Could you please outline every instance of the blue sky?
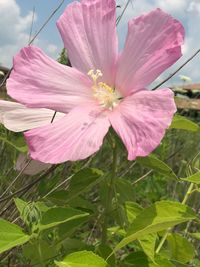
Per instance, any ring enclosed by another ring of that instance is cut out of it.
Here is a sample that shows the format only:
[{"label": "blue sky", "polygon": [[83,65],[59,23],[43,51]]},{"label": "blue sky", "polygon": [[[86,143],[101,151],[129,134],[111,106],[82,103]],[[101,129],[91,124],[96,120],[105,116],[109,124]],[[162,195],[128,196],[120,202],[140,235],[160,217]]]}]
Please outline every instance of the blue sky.
[{"label": "blue sky", "polygon": [[[19,49],[27,44],[31,25],[33,6],[36,10],[36,19],[34,23],[33,33],[35,33],[53,10],[57,7],[61,0],[0,0],[0,25],[4,25],[0,29],[0,61],[1,65],[12,66],[12,58],[19,50]],[[120,46],[122,49],[125,38],[127,29],[127,24],[130,19],[143,13],[158,7],[171,14],[182,22],[186,30],[186,40],[183,49],[183,57],[177,64],[165,72],[159,79],[163,79],[185,60],[196,50],[200,47],[200,37],[199,33],[200,17],[200,0],[134,0],[132,5],[129,6],[118,28]],[[35,44],[42,48],[48,55],[56,59],[63,46],[61,39],[57,30],[55,22],[69,3],[73,1],[69,0],[65,0],[65,2],[59,11],[55,15],[36,40]],[[180,73],[181,74],[190,76],[194,82],[200,82],[200,57],[198,57]],[[127,1],[123,0],[117,0],[117,4],[119,4],[123,7]],[[172,79],[171,83],[179,83],[179,78],[177,74],[174,79]],[[119,8],[117,12],[121,12]]]}]

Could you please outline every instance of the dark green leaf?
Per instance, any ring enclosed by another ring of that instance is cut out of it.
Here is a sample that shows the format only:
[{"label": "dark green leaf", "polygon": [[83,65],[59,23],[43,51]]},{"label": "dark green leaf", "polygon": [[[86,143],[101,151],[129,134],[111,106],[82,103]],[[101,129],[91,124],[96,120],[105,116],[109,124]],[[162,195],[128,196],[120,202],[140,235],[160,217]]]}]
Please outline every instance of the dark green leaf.
[{"label": "dark green leaf", "polygon": [[89,190],[101,180],[103,176],[103,172],[101,170],[90,168],[86,168],[81,170],[77,173],[73,175],[70,181],[70,184],[67,191],[63,191],[55,192],[49,195],[48,197],[51,201],[51,199],[55,201],[55,200],[63,202],[64,201],[68,201],[68,202],[75,198],[81,194]]},{"label": "dark green leaf", "polygon": [[138,161],[141,165],[149,168],[167,177],[173,178],[177,178],[176,174],[173,171],[167,164],[160,160],[153,154],[150,155],[146,157],[143,157],[137,158],[137,163]]},{"label": "dark green leaf", "polygon": [[39,229],[42,230],[57,226],[58,225],[69,221],[78,219],[79,218],[87,217],[89,214],[75,209],[69,208],[71,207],[65,208],[60,207],[56,207],[50,209],[43,214],[41,221],[39,225]]}]

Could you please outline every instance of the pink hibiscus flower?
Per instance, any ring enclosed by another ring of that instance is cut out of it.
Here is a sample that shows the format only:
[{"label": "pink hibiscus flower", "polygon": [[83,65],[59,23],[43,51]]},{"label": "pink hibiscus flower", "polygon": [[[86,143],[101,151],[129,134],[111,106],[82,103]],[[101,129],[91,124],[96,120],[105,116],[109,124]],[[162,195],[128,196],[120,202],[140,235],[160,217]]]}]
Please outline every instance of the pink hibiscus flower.
[{"label": "pink hibiscus flower", "polygon": [[170,124],[176,109],[171,90],[167,88],[154,91],[150,91],[145,88],[151,83],[167,68],[177,61],[181,55],[181,47],[184,37],[184,30],[181,24],[169,15],[158,9],[130,21],[124,50],[119,55],[116,31],[116,5],[115,0],[83,0],[79,2],[74,2],[68,6],[58,21],[57,25],[68,53],[71,62],[72,68],[60,64],[49,58],[37,47],[24,47],[14,59],[14,68],[7,84],[9,95],[29,107],[50,109],[67,114],[51,124],[28,131],[25,135],[30,151],[31,158],[50,163],[59,163],[69,160],[73,161],[83,159],[98,151],[108,130],[111,125],[124,142],[128,152],[128,159],[133,160],[138,156],[146,156],[158,146],[166,130]]}]

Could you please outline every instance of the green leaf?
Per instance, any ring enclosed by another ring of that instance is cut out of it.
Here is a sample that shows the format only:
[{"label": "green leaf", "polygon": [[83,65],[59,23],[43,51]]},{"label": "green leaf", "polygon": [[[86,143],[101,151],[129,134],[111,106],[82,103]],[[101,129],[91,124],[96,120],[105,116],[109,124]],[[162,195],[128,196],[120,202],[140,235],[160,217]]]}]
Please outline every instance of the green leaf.
[{"label": "green leaf", "polygon": [[104,259],[108,259],[107,258],[109,259],[107,261],[110,267],[116,267],[115,255],[114,254],[110,257],[108,258],[108,256],[112,253],[112,249],[107,245],[103,244],[100,244],[96,249],[96,253]]},{"label": "green leaf", "polygon": [[63,261],[59,262],[55,262],[58,267],[106,267],[107,265],[106,261],[92,252],[90,251],[79,251],[81,252],[76,252],[69,255],[65,257]]},{"label": "green leaf", "polygon": [[95,248],[91,245],[89,245],[80,240],[80,237],[79,239],[71,238],[67,238],[58,243],[58,245],[61,245],[67,255],[68,254],[73,253],[78,251],[89,250],[93,251],[94,249]]},{"label": "green leaf", "polygon": [[135,195],[134,192],[133,187],[130,181],[123,179],[116,179],[115,184],[115,188],[117,195],[118,201],[122,204],[123,204],[127,201],[133,201],[135,199]]},{"label": "green leaf", "polygon": [[127,232],[127,236],[118,244],[114,250],[115,252],[121,248],[137,239],[140,239],[149,234],[154,233],[167,229],[176,225],[196,218],[196,214],[192,209],[187,206],[177,202],[167,201],[161,201],[157,202],[148,208],[144,209],[136,218],[130,226]]},{"label": "green leaf", "polygon": [[71,220],[66,222],[59,225],[58,230],[58,234],[61,240],[62,240],[67,237],[71,236],[75,231],[80,229],[79,227],[86,222],[87,222],[90,217],[86,216],[84,217],[82,217]]},{"label": "green leaf", "polygon": [[185,178],[181,178],[181,180],[193,183],[198,184],[200,184],[200,172],[198,172],[194,174]]},{"label": "green leaf", "polygon": [[157,235],[156,233],[152,233],[148,235],[140,239],[139,238],[139,242],[143,250],[148,257],[153,261],[154,261],[155,249],[155,248],[156,243]]},{"label": "green leaf", "polygon": [[172,129],[179,129],[191,131],[199,131],[200,128],[199,125],[184,117],[179,115],[175,115],[177,116],[174,116],[172,123],[170,127]]},{"label": "green leaf", "polygon": [[138,214],[142,212],[143,208],[138,204],[134,202],[128,201],[125,203],[125,207],[129,223],[132,223],[135,218],[136,218]]},{"label": "green leaf", "polygon": [[60,201],[67,200],[68,202],[73,199],[77,197],[79,195],[89,190],[101,180],[103,176],[103,172],[100,170],[92,168],[86,168],[82,170],[81,170],[72,176],[71,181],[70,179],[70,184],[67,191],[61,191],[50,194],[48,197],[50,200],[53,199],[60,199]]},{"label": "green leaf", "polygon": [[50,244],[45,241],[40,239],[41,240],[35,240],[32,242],[30,242],[23,247],[23,256],[29,260],[32,266],[33,265],[34,265],[38,267],[43,267],[39,264],[40,262],[41,257],[43,261],[47,264],[49,260],[57,255],[59,250],[54,246],[56,245],[52,246]]},{"label": "green leaf", "polygon": [[60,207],[56,207],[50,209],[43,214],[41,221],[39,225],[39,229],[42,230],[57,226],[58,225],[63,223],[68,222],[72,220],[75,220],[79,218],[87,217],[90,214],[88,213],[82,212],[78,210],[67,207],[67,208]]},{"label": "green leaf", "polygon": [[0,136],[0,141],[2,141],[12,147],[18,151],[22,153],[26,153],[28,151],[28,147],[26,145],[24,141],[23,142],[21,145],[21,138],[18,146],[17,144],[16,146],[17,141],[16,143],[16,139],[14,142],[7,139],[6,137]]},{"label": "green leaf", "polygon": [[175,260],[181,263],[187,263],[192,259],[194,258],[195,254],[195,250],[192,244],[185,238],[179,234],[172,234],[168,235],[167,239],[169,246],[171,254],[171,259]]},{"label": "green leaf", "polygon": [[176,174],[173,171],[167,164],[160,160],[153,154],[150,155],[146,157],[141,157],[137,158],[137,162],[138,162],[143,166],[147,167],[154,170],[155,171],[167,177],[176,178],[177,178]]},{"label": "green leaf", "polygon": [[1,253],[12,248],[16,246],[21,245],[27,242],[30,238],[30,236],[25,234],[21,228],[15,224],[13,224],[5,220],[1,219],[0,220],[0,253]]},{"label": "green leaf", "polygon": [[150,261],[146,255],[141,251],[137,251],[139,252],[130,253],[124,260],[123,267],[158,267],[158,265]]},{"label": "green leaf", "polygon": [[17,208],[20,214],[20,216],[23,220],[23,212],[25,208],[26,208],[28,203],[19,198],[15,198],[14,201]]},{"label": "green leaf", "polygon": [[197,239],[200,240],[200,233],[190,233],[190,237],[191,235],[192,237]]}]

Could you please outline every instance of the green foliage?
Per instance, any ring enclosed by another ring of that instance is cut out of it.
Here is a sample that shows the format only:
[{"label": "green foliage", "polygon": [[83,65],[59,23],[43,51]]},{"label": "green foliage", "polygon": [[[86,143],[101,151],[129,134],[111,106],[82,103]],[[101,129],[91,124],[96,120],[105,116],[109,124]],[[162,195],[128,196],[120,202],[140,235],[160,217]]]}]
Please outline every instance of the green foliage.
[{"label": "green foliage", "polygon": [[62,207],[54,207],[56,208],[52,208],[46,211],[43,215],[39,225],[39,229],[40,231],[54,227],[59,225],[60,224],[81,218],[86,217],[90,214],[86,213],[85,213],[75,209],[73,209],[69,207],[66,208]]},{"label": "green foliage", "polygon": [[137,161],[143,166],[145,166],[167,177],[172,178],[177,178],[175,174],[171,168],[165,163],[160,160],[153,154],[152,154],[148,156],[143,158],[138,158]]},{"label": "green foliage", "polygon": [[190,208],[177,202],[162,201],[154,204],[150,207],[143,210],[136,218],[132,223],[129,228],[127,232],[127,236],[115,247],[115,252],[121,248],[137,239],[149,234],[158,232],[164,230],[181,223],[194,219],[197,215]]},{"label": "green foliage", "polygon": [[107,265],[107,263],[100,257],[94,254],[93,252],[89,251],[79,251],[81,252],[76,252],[69,255],[65,257],[62,261],[58,262],[56,262],[56,265],[59,267],[106,267]]},{"label": "green foliage", "polygon": [[195,255],[195,250],[192,244],[185,238],[179,234],[169,234],[167,238],[169,246],[171,256],[171,260],[172,259],[181,263],[187,263],[193,259]]},{"label": "green foliage", "polygon": [[60,203],[65,203],[70,201],[74,199],[78,196],[89,190],[98,183],[100,182],[103,176],[103,172],[101,170],[90,168],[84,168],[72,176],[70,182],[69,186],[67,191],[59,191],[55,192],[48,196],[49,199],[55,202]]},{"label": "green foliage", "polygon": [[199,185],[200,183],[200,171],[192,175],[185,178],[181,178],[181,180],[185,181]]},{"label": "green foliage", "polygon": [[190,131],[199,131],[200,129],[199,125],[188,119],[183,116],[177,115],[174,116],[171,126],[170,127],[170,128],[175,129],[180,129]]},{"label": "green foliage", "polygon": [[29,241],[30,240],[30,236],[24,233],[22,229],[18,226],[7,221],[2,219],[0,219],[0,253],[1,253],[12,248],[23,244]]}]

